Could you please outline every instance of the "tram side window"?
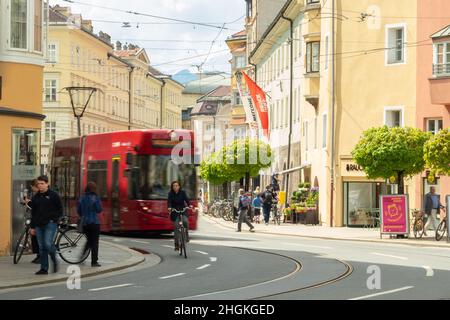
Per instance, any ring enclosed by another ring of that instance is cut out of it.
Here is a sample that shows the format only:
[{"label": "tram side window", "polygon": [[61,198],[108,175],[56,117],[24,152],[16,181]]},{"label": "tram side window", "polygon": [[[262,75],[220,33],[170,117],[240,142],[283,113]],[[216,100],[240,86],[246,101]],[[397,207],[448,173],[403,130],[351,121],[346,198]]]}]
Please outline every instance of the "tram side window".
[{"label": "tram side window", "polygon": [[89,183],[91,181],[96,183],[97,187],[97,194],[103,199],[108,199],[107,184],[107,161],[88,161],[87,166],[87,179]]}]

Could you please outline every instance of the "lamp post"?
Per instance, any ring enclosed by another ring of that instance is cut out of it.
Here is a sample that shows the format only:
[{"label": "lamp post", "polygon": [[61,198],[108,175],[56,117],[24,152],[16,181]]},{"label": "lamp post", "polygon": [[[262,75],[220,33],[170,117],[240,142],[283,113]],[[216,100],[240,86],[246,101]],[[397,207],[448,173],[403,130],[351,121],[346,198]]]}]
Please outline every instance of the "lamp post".
[{"label": "lamp post", "polygon": [[[68,91],[70,96],[71,104],[75,118],[77,119],[77,124],[78,136],[81,136],[81,119],[83,116],[90,101],[93,94],[99,90],[99,89],[92,87],[65,87],[67,88],[63,88]],[[80,114],[77,114],[73,99],[73,92],[75,92],[76,91],[87,91],[89,92],[89,96],[85,104],[84,105],[82,110]]]}]

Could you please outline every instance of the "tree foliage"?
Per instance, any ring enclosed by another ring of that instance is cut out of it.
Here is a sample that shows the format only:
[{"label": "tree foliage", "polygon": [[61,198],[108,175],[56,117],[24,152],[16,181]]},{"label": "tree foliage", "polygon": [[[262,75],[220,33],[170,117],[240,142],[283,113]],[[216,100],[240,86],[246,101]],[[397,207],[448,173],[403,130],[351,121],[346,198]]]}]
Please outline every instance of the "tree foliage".
[{"label": "tree foliage", "polygon": [[270,167],[272,152],[269,145],[258,140],[243,139],[245,140],[237,140],[213,154],[201,163],[200,170],[200,174],[203,179],[216,185],[239,180],[249,174],[252,178],[258,175],[261,169]]},{"label": "tree foliage", "polygon": [[401,128],[399,127],[389,128],[386,126],[379,128],[373,128],[364,132],[362,137],[351,154],[358,165],[362,166],[369,179],[397,177],[412,176],[423,171],[425,166],[424,153],[424,145],[430,137],[430,134],[414,128]]},{"label": "tree foliage", "polygon": [[433,173],[438,174],[450,176],[450,129],[442,130],[424,144],[424,156],[426,163],[427,167],[432,170]]}]

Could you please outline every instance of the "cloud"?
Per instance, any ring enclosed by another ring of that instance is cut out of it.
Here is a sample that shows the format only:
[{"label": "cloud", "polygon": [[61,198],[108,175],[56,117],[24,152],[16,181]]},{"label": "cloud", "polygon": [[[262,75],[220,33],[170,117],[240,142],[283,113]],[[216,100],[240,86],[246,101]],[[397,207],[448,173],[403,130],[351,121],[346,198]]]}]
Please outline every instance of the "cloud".
[{"label": "cloud", "polygon": [[[152,63],[164,72],[174,72],[203,63],[210,48],[212,52],[227,49],[225,39],[231,35],[243,29],[244,18],[231,25],[225,25],[231,30],[223,30],[215,43],[211,48],[211,41],[219,35],[220,27],[223,23],[232,21],[245,15],[245,1],[241,0],[130,0],[125,1],[119,0],[74,0],[91,5],[70,4],[61,0],[50,0],[51,5],[58,4],[62,6],[71,5],[73,13],[81,13],[84,19],[92,19],[95,32],[103,31],[111,35],[113,41],[119,40],[123,43],[133,43],[145,48],[150,57]],[[212,24],[219,28],[213,28],[189,24],[182,24],[160,19],[97,8],[94,6],[101,6],[162,16],[177,19]],[[227,64],[231,56],[228,52],[223,53],[211,53],[203,69],[208,70],[214,69],[229,72],[231,68]],[[123,22],[130,22],[131,28],[122,28]],[[203,56],[183,61],[167,63],[173,61],[198,56]],[[178,42],[174,40],[182,40],[185,42]]]}]

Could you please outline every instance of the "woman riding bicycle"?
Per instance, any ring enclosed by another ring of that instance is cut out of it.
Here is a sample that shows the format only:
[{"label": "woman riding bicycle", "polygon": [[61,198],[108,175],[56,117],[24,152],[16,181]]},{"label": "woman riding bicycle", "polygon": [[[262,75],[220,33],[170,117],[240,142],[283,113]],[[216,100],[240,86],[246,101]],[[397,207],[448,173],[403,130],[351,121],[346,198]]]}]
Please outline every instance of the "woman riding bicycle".
[{"label": "woman riding bicycle", "polygon": [[[168,207],[170,214],[170,218],[174,225],[174,238],[175,250],[179,250],[178,243],[179,232],[178,229],[178,225],[180,221],[180,215],[173,210],[182,211],[184,208],[189,207],[189,201],[187,196],[185,192],[181,189],[181,185],[178,181],[174,181],[171,185],[171,189],[168,195]],[[188,212],[186,211],[181,215],[183,224],[186,229],[186,242],[189,242],[189,238],[187,230],[188,230]]]}]

